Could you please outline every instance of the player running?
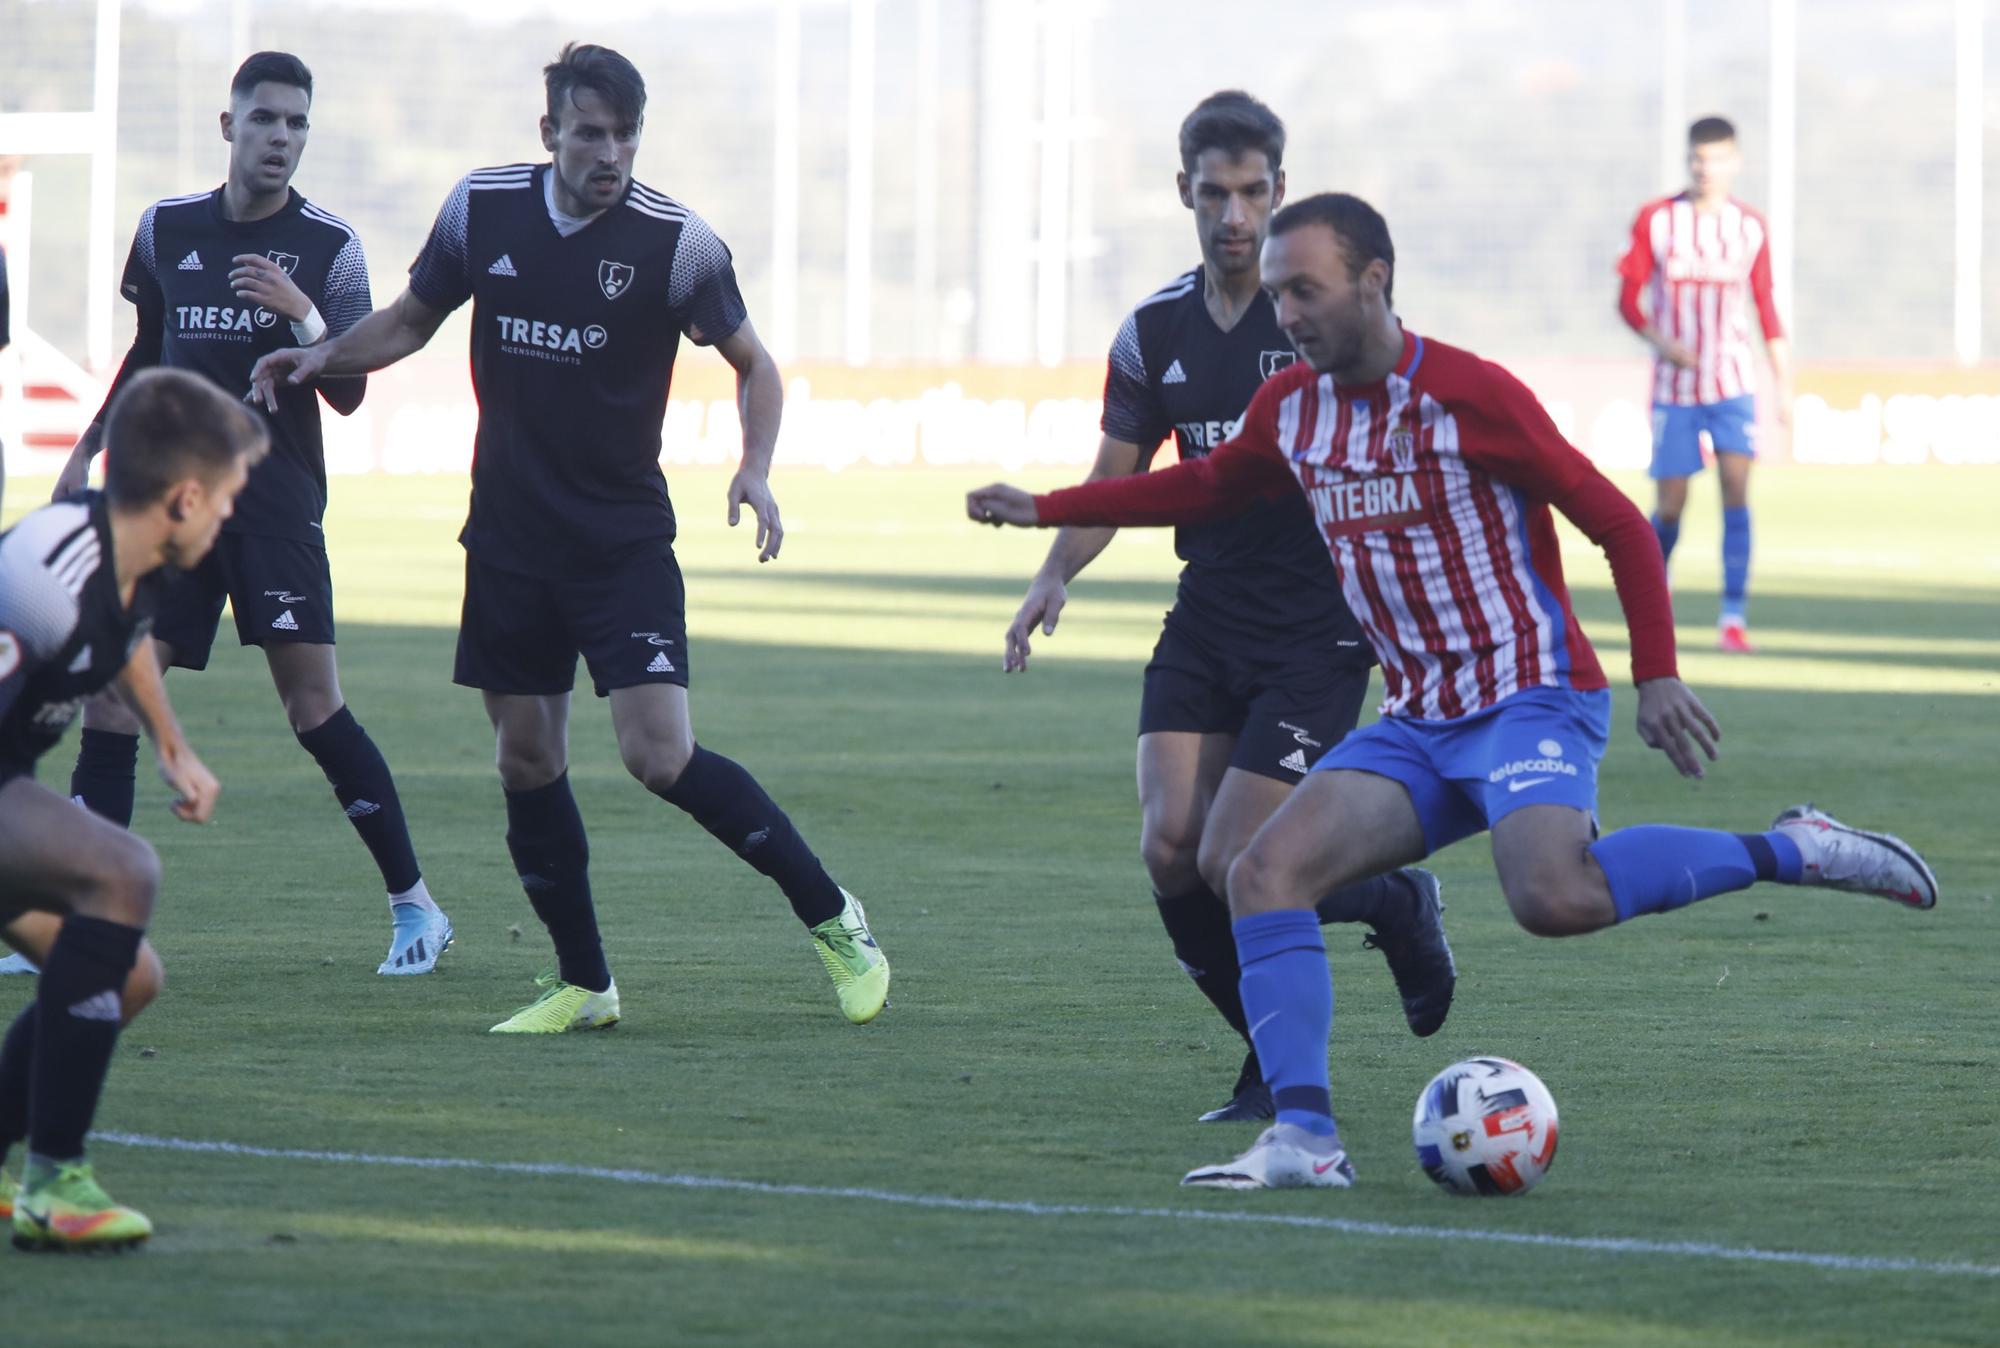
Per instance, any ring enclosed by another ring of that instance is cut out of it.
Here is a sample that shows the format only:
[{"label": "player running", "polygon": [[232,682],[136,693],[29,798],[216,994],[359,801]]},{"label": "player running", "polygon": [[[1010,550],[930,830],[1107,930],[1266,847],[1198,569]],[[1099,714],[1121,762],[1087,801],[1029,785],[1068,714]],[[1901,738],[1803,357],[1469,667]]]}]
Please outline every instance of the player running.
[{"label": "player running", "polygon": [[188,746],[167,702],[152,646],[144,640],[170,567],[193,567],[209,550],[268,440],[257,419],[233,399],[192,374],[165,370],[136,373],[113,401],[105,421],[106,486],[36,510],[0,537],[0,938],[43,965],[36,998],[19,1014],[0,1043],[0,1164],[24,1137],[29,1151],[20,1185],[0,1172],[0,1198],[18,1247],[65,1250],[125,1247],[146,1240],[152,1229],[145,1215],[113,1202],[97,1184],[83,1147],[121,1025],[153,998],[162,980],[158,960],[143,941],[159,883],[159,862],[149,844],[33,781],[34,762],[60,739],[89,696],[112,687],[153,738],[162,775],[176,794],[175,815],[197,824],[211,817],[218,784]]},{"label": "player running", "polygon": [[1723,504],[1723,591],[1719,620],[1719,645],[1724,651],[1750,653],[1746,606],[1752,539],[1747,483],[1756,452],[1755,376],[1746,299],[1755,307],[1774,375],[1777,421],[1789,425],[1792,391],[1790,350],[1774,301],[1768,227],[1761,215],[1729,194],[1742,164],[1733,126],[1721,117],[1704,117],[1689,128],[1689,187],[1680,194],[1645,204],[1634,221],[1629,248],[1620,263],[1619,314],[1657,352],[1653,380],[1654,454],[1650,470],[1657,491],[1653,524],[1663,556],[1672,557],[1690,478],[1702,469],[1701,435],[1706,432],[1713,448]]},{"label": "player running", "polygon": [[[1224,896],[1229,866],[1319,755],[1355,727],[1374,658],[1346,604],[1303,500],[1288,497],[1255,504],[1232,518],[1177,529],[1175,550],[1185,563],[1174,605],[1145,673],[1139,721],[1137,777],[1142,813],[1141,851],[1162,920],[1183,970],[1247,1044],[1250,1038],[1238,989],[1240,974]],[[1170,434],[1183,461],[1201,458],[1229,436],[1262,380],[1297,359],[1259,282],[1258,261],[1270,215],[1283,201],[1285,128],[1267,106],[1239,90],[1205,98],[1180,125],[1178,192],[1194,218],[1203,262],[1141,303],[1118,329],[1108,362],[1100,447],[1089,481],[1142,471]],[[1449,1010],[1456,975],[1441,923],[1437,880],[1415,868],[1370,878],[1319,900],[1322,921],[1368,921],[1396,979],[1411,1030],[1424,1037],[1441,1027]],[[1111,542],[1113,528],[1063,528],[1006,634],[1005,670],[1026,670],[1034,627],[1052,635],[1066,600],[1066,585]],[[1229,1103],[1199,1116],[1205,1122],[1268,1119],[1275,1111],[1252,1046]]]},{"label": "player running", "polygon": [[1499,882],[1517,922],[1535,935],[1572,936],[1765,881],[1875,893],[1916,909],[1934,906],[1938,888],[1928,865],[1900,839],[1849,828],[1807,804],[1782,811],[1768,831],[1746,834],[1645,824],[1597,837],[1596,774],[1611,720],[1608,684],[1567,600],[1551,506],[1605,550],[1630,633],[1640,738],[1693,778],[1721,735],[1711,715],[1678,677],[1663,563],[1642,514],[1559,433],[1532,394],[1499,366],[1404,330],[1392,309],[1394,251],[1383,217],[1351,195],[1319,195],[1273,216],[1261,271],[1283,327],[1304,359],[1260,388],[1236,437],[1208,457],[1140,477],[1092,483],[1037,497],[1003,485],[968,494],[973,519],[1024,525],[1168,524],[1223,518],[1252,501],[1303,493],[1384,671],[1384,716],[1329,750],[1237,860],[1228,878],[1246,1009],[1278,1119],[1235,1161],[1191,1171],[1183,1183],[1223,1188],[1348,1187],[1354,1176],[1332,1116],[1326,1046],[1333,1006],[1314,898],[1490,829]]},{"label": "player running", "polygon": [[[154,633],[162,667],[206,668],[225,599],[230,603],[240,644],[262,648],[289,724],[332,785],[335,798],[379,867],[394,924],[390,949],[377,971],[386,975],[428,974],[452,939],[451,924],[430,896],[419,867],[394,781],[382,754],[345,704],[337,674],[331,578],[322,526],[327,494],[318,398],[346,416],[362,402],[366,380],[354,378],[284,389],[266,402],[273,453],[257,471],[213,554],[165,595]],[[215,190],[155,203],[139,219],[122,287],[139,312],[137,337],[112,387],[112,399],[138,371],[157,364],[193,370],[235,394],[247,388],[255,360],[286,342],[312,343],[347,329],[371,309],[363,247],[352,229],[290,188],[308,139],[313,76],[294,55],[260,51],[236,71],[221,130],[230,147],[228,180]],[[133,814],[138,724],[115,700],[101,699],[88,706],[70,792],[103,817],[128,827]],[[84,484],[102,432],[102,413],[79,440],[57,486],[58,500]]]},{"label": "player running", "polygon": [[778,884],[813,937],[847,1019],[864,1024],[884,1007],[890,972],[858,902],[833,881],[784,813],[741,765],[696,743],[690,721],[683,581],[672,549],[676,523],[658,462],[665,403],[680,336],[717,349],[737,372],[745,451],[726,497],[732,526],[745,505],[756,515],[760,562],[777,557],[784,531],[766,479],[781,416],[782,378],[748,321],[727,248],[699,215],[631,177],[646,103],[640,72],[612,49],[571,43],[545,71],[547,110],[539,128],[552,162],[475,170],[450,193],[401,297],[331,344],[267,355],[253,374],[259,389],[379,369],[423,347],[451,310],[473,300],[471,361],[480,410],[470,512],[460,539],[467,551],[466,585],[454,681],[481,690],[496,734],[510,850],[529,900],[554,941],[559,963],[535,1002],[493,1029],[499,1033],[554,1033],[615,1023],[620,1002],[602,950],[590,891],[586,834],[567,777],[567,726],[577,656],[585,658],[599,696],[608,696],[622,760],[632,775]]}]

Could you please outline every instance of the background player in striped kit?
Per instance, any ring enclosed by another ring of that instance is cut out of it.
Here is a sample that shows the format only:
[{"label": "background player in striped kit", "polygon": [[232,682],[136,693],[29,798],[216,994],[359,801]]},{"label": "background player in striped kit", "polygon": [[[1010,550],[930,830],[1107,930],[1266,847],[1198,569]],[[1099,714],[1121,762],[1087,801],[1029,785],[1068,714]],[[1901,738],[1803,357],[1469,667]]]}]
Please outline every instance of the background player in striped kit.
[{"label": "background player in striped kit", "polygon": [[[371,308],[361,241],[349,226],[290,188],[309,137],[313,77],[302,61],[286,52],[259,52],[236,71],[220,128],[230,147],[228,180],[216,190],[155,203],[142,214],[124,275],[122,291],[138,310],[138,335],[112,387],[111,398],[140,370],[159,364],[196,371],[235,396],[245,391],[258,356],[291,341],[315,342],[349,328]],[[366,381],[353,378],[286,390],[263,403],[274,449],[257,471],[215,551],[168,590],[154,634],[165,666],[206,668],[226,596],[241,644],[261,646],[291,729],[331,783],[335,797],[380,870],[392,914],[392,942],[378,974],[428,974],[452,938],[450,923],[431,898],[417,861],[393,777],[382,754],[345,704],[336,666],[332,585],[321,521],[328,501],[318,400],[347,415],[361,403]],[[130,825],[139,727],[117,703],[101,698],[87,709],[71,793],[107,819]],[[81,437],[58,483],[57,499],[83,485],[102,429],[101,416]]]},{"label": "background player in striped kit", "polygon": [[737,372],[744,438],[742,463],[726,493],[730,524],[749,506],[762,562],[778,556],[783,526],[766,478],[781,418],[782,378],[748,321],[728,250],[700,216],[632,178],[647,94],[638,70],[610,48],[572,43],[544,70],[546,110],[539,127],[550,161],[475,171],[449,195],[403,295],[332,344],[268,355],[253,374],[261,387],[379,369],[423,347],[452,309],[473,300],[472,367],[480,407],[470,510],[460,538],[468,557],[455,682],[480,689],[496,734],[511,857],[532,905],[553,939],[559,962],[536,1001],[492,1029],[499,1033],[555,1033],[614,1024],[622,1012],[598,933],[588,873],[588,840],[567,778],[568,717],[578,655],[609,704],[623,762],[634,777],[777,883],[811,934],[847,1019],[868,1022],[884,1007],[890,972],[858,902],[832,880],[784,812],[741,765],[695,742],[689,708],[684,587],[672,547],[676,523],[658,458],[666,400],[681,336],[715,347]]},{"label": "background player in striped kit", "polygon": [[1609,684],[1568,603],[1552,507],[1605,550],[1630,634],[1640,739],[1665,753],[1682,776],[1701,777],[1721,732],[1678,673],[1663,563],[1640,511],[1559,433],[1532,393],[1499,366],[1405,330],[1391,308],[1395,253],[1383,217],[1355,197],[1328,193],[1286,207],[1273,218],[1262,274],[1303,362],[1262,386],[1232,441],[1206,458],[1140,477],[1084,484],[1039,497],[1002,485],[969,493],[968,515],[994,524],[1163,524],[1224,517],[1251,501],[1302,492],[1382,666],[1387,693],[1381,718],[1333,747],[1238,858],[1228,879],[1247,1010],[1279,1120],[1234,1161],[1190,1171],[1183,1183],[1219,1188],[1348,1187],[1354,1176],[1333,1120],[1326,1048],[1333,1010],[1315,897],[1489,829],[1500,886],[1518,923],[1537,936],[1577,935],[1767,881],[1873,893],[1917,909],[1936,904],[1937,882],[1920,856],[1895,837],[1852,830],[1809,805],[1789,808],[1758,834],[1640,824],[1597,837],[1596,770],[1609,738]]},{"label": "background player in striped kit", "polygon": [[[1160,916],[1182,967],[1235,1031],[1249,1043],[1225,898],[1228,867],[1320,754],[1355,727],[1374,659],[1347,606],[1302,499],[1281,497],[1227,520],[1176,530],[1176,549],[1185,563],[1175,601],[1145,674],[1138,729],[1137,776],[1142,815],[1141,851]],[[1258,260],[1270,214],[1283,202],[1285,129],[1271,109],[1245,93],[1225,90],[1203,100],[1180,125],[1178,191],[1195,222],[1203,262],[1137,306],[1117,333],[1108,363],[1100,445],[1091,481],[1142,471],[1170,434],[1182,461],[1203,457],[1227,438],[1260,383],[1296,358],[1259,283]],[[1366,880],[1320,901],[1322,920],[1369,922],[1395,976],[1410,1026],[1421,1037],[1437,1032],[1449,1011],[1455,978],[1434,876],[1415,868]],[[1034,627],[1052,635],[1066,600],[1066,584],[1109,544],[1115,529],[1062,529],[1006,634],[1006,670],[1026,670]],[[1229,1102],[1200,1116],[1209,1123],[1270,1118],[1274,1109],[1252,1046]]]},{"label": "background player in striped kit", "polygon": [[1760,214],[1729,194],[1742,163],[1733,126],[1721,117],[1704,117],[1689,128],[1689,188],[1641,208],[1620,264],[1619,314],[1656,352],[1653,382],[1654,457],[1650,469],[1657,491],[1653,524],[1664,557],[1672,557],[1690,477],[1702,469],[1701,436],[1706,433],[1714,451],[1723,504],[1723,592],[1718,639],[1723,650],[1748,653],[1747,596],[1752,544],[1748,483],[1756,448],[1755,363],[1747,307],[1754,305],[1775,376],[1775,417],[1781,426],[1789,424],[1792,390],[1790,350],[1774,301],[1768,227]]},{"label": "background player in striped kit", "polygon": [[143,939],[159,884],[159,862],[149,844],[33,781],[34,762],[59,741],[89,695],[114,688],[150,732],[179,817],[198,824],[210,818],[219,787],[190,748],[172,714],[147,634],[169,567],[192,567],[209,550],[268,440],[258,420],[231,397],[190,373],[157,369],[130,379],[109,409],[106,488],[42,507],[0,537],[0,938],[45,963],[37,994],[0,1040],[0,1161],[24,1138],[30,1147],[21,1185],[0,1173],[0,1210],[10,1217],[16,1245],[26,1248],[86,1249],[134,1245],[152,1232],[146,1216],[112,1201],[96,1183],[83,1146],[122,1023],[148,1003],[161,985],[161,965]]}]

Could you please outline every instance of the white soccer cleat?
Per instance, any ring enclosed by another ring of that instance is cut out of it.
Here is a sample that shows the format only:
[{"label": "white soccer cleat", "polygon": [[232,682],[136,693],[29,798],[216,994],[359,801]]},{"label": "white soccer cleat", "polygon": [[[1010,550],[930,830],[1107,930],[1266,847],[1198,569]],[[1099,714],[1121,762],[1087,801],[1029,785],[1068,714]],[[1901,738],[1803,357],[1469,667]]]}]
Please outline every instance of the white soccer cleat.
[{"label": "white soccer cleat", "polygon": [[429,909],[414,903],[394,904],[392,942],[388,955],[378,968],[378,974],[396,976],[425,974],[434,970],[439,958],[451,944],[454,934],[449,920],[441,910]]},{"label": "white soccer cleat", "polygon": [[1294,1188],[1344,1188],[1353,1186],[1355,1171],[1337,1136],[1319,1136],[1293,1124],[1277,1123],[1266,1129],[1250,1149],[1232,1161],[1191,1171],[1180,1182],[1185,1186],[1239,1190]]},{"label": "white soccer cleat", "polygon": [[0,959],[0,976],[15,975],[38,975],[40,970],[25,954],[11,953]]},{"label": "white soccer cleat", "polygon": [[1915,850],[1894,835],[1865,832],[1845,825],[1809,803],[1783,810],[1771,824],[1774,831],[1782,832],[1798,846],[1803,864],[1801,883],[1853,892],[1873,894],[1918,910],[1931,909],[1938,899],[1936,875]]}]

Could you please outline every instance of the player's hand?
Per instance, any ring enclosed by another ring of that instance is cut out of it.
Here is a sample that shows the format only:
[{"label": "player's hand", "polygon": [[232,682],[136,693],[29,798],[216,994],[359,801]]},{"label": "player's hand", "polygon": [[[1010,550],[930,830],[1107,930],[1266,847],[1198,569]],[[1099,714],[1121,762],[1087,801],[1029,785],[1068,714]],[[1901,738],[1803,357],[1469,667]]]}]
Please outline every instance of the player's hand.
[{"label": "player's hand", "polygon": [[235,265],[228,278],[233,291],[239,298],[271,310],[290,321],[304,321],[313,308],[312,302],[280,266],[267,256],[246,253],[233,256],[232,261]]},{"label": "player's hand", "polygon": [[759,563],[775,560],[781,547],[783,532],[778,507],[764,474],[748,469],[738,469],[728,488],[728,524],[734,528],[739,522],[742,506],[747,504],[755,514],[757,525],[756,543],[759,548]]},{"label": "player's hand", "polygon": [[158,759],[161,776],[177,797],[171,807],[174,814],[183,821],[198,824],[208,822],[212,816],[220,789],[218,781],[183,740],[159,747]]},{"label": "player's hand", "polygon": [[262,404],[272,414],[278,413],[277,385],[280,381],[293,386],[306,384],[316,377],[325,364],[327,347],[323,344],[309,348],[285,348],[268,353],[258,361],[251,371],[249,392],[245,396],[245,401]]},{"label": "player's hand", "polygon": [[90,455],[81,452],[84,443],[80,440],[58,475],[51,497],[52,501],[61,501],[78,492],[85,490],[88,486]]},{"label": "player's hand", "polygon": [[1718,759],[1719,725],[1694,693],[1679,678],[1667,677],[1639,683],[1638,734],[1648,746],[1663,751],[1683,777],[1700,779],[1706,774],[1694,750],[1698,748],[1711,763]]},{"label": "player's hand", "polygon": [[993,484],[967,493],[966,502],[968,517],[975,521],[999,526],[1009,524],[1025,527],[1033,527],[1039,524],[1039,515],[1032,494],[1006,484]]},{"label": "player's hand", "polygon": [[1664,338],[1658,347],[1660,355],[1672,365],[1682,370],[1694,370],[1697,366],[1697,360],[1694,352],[1680,342]]},{"label": "player's hand", "polygon": [[1006,633],[1006,647],[1003,668],[1005,672],[1025,671],[1031,650],[1030,633],[1038,623],[1044,635],[1052,635],[1057,625],[1060,612],[1066,604],[1066,587],[1062,581],[1051,575],[1038,574]]}]

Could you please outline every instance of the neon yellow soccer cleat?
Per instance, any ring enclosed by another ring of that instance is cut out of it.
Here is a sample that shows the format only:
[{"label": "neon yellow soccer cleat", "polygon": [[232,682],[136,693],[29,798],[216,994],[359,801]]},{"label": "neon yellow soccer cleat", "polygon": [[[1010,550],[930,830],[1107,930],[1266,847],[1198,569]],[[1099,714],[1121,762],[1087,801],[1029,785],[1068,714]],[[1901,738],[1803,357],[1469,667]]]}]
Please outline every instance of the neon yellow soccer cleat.
[{"label": "neon yellow soccer cleat", "polygon": [[90,1165],[80,1161],[60,1163],[54,1175],[32,1188],[21,1188],[15,1196],[12,1215],[13,1243],[18,1249],[92,1252],[131,1249],[152,1235],[152,1224],[142,1213],[114,1202],[95,1181]]},{"label": "neon yellow soccer cleat", "polygon": [[842,1012],[851,1023],[864,1024],[875,1018],[886,1004],[890,981],[890,965],[871,933],[861,903],[842,888],[845,904],[841,914],[810,929],[818,954],[834,984]]},{"label": "neon yellow soccer cleat", "polygon": [[536,976],[536,984],[545,990],[535,1000],[489,1031],[498,1034],[556,1034],[575,1029],[599,1029],[612,1027],[620,1019],[620,1005],[615,980],[601,993],[563,982],[555,970],[549,969]]}]

